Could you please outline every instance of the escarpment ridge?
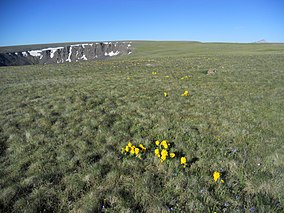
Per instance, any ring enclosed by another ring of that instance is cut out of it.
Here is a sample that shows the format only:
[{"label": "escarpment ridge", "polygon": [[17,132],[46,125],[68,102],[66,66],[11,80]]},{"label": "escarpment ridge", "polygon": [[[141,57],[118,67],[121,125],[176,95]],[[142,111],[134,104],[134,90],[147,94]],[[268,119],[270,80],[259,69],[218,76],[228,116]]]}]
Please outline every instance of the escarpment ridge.
[{"label": "escarpment ridge", "polygon": [[45,48],[26,48],[25,50],[17,51],[12,51],[0,52],[0,66],[13,66],[22,65],[43,64],[62,63],[75,62],[85,60],[90,60],[103,59],[115,56],[128,55],[132,53],[132,43],[123,41],[119,42],[91,42],[85,43],[54,46]]}]

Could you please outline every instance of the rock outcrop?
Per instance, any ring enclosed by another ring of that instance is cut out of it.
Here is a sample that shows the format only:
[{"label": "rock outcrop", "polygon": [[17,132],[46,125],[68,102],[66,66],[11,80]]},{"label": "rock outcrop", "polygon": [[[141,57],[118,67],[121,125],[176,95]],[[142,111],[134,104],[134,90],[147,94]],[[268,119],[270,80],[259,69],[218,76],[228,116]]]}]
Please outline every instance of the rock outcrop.
[{"label": "rock outcrop", "polygon": [[132,53],[131,42],[102,42],[98,43],[96,42],[94,43],[76,44],[68,45],[64,45],[56,47],[51,47],[40,49],[28,49],[24,51],[8,52],[0,53],[0,66],[30,65],[35,64],[43,64],[60,63],[75,62],[83,60],[88,60],[103,59],[115,56],[124,55],[128,55]]}]

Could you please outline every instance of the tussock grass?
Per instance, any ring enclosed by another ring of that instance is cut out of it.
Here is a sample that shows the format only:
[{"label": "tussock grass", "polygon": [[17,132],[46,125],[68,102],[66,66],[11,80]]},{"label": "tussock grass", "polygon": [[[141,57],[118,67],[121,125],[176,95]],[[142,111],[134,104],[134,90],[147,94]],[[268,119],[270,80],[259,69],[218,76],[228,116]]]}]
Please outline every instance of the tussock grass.
[{"label": "tussock grass", "polygon": [[[284,167],[283,130],[284,58],[283,45],[221,44],[178,43],[168,42],[137,42],[134,55],[130,57],[121,57],[114,60],[54,65],[40,65],[17,67],[0,67],[1,97],[0,131],[1,151],[0,207],[3,212],[133,212],[161,212],[165,211],[182,212],[279,212],[283,211],[283,172]],[[176,158],[162,163],[154,156],[155,140],[168,140],[174,147],[177,154]],[[130,141],[136,144],[142,143],[147,149],[146,157],[141,160],[137,158],[121,154],[121,150]],[[220,171],[225,182],[213,182],[213,171]],[[180,156],[186,156],[190,161],[185,169],[179,161]],[[216,74],[206,75],[209,68],[216,69]],[[181,97],[185,90],[189,90],[189,96]],[[185,75],[191,77],[182,80]]]}]

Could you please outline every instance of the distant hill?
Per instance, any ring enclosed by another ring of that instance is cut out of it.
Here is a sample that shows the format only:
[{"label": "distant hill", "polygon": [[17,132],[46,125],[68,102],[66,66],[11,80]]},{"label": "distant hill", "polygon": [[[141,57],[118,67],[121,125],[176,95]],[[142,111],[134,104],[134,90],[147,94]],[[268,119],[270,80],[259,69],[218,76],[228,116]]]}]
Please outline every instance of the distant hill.
[{"label": "distant hill", "polygon": [[260,40],[255,42],[256,43],[269,43],[264,39]]}]

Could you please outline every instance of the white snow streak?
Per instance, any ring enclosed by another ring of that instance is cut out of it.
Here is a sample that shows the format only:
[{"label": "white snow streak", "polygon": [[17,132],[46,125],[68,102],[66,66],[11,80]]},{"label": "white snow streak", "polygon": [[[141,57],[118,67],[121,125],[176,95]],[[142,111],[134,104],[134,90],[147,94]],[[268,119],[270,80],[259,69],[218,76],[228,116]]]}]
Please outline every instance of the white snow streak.
[{"label": "white snow streak", "polygon": [[56,47],[54,48],[47,48],[39,50],[34,50],[28,51],[30,55],[36,57],[40,57],[41,60],[43,57],[43,56],[42,52],[45,51],[50,51],[50,58],[53,58],[54,56],[54,54],[57,50],[65,48],[63,47]]},{"label": "white snow streak", "polygon": [[71,44],[68,57],[66,60],[66,61],[71,62],[71,57],[73,44],[72,46]]},{"label": "white snow streak", "polygon": [[108,53],[105,52],[105,56],[111,56],[109,57],[114,56],[115,56],[119,54],[121,52],[118,51],[114,52],[112,51]]},{"label": "white snow streak", "polygon": [[42,50],[30,50],[32,51],[28,51],[31,56],[40,57],[41,55]]},{"label": "white snow streak", "polygon": [[90,46],[88,45],[92,46],[94,44],[91,43],[89,44],[82,44],[82,47],[85,48],[85,46]]},{"label": "white snow streak", "polygon": [[28,56],[27,52],[22,52],[22,55],[26,57]]},{"label": "white snow streak", "polygon": [[54,57],[54,53],[58,50],[60,49],[64,49],[64,47],[56,47],[54,48],[50,48],[42,49],[42,51],[50,51],[48,50],[52,51],[50,53],[50,57],[53,58]]},{"label": "white snow streak", "polygon": [[84,54],[80,59],[87,60],[88,60]]}]

